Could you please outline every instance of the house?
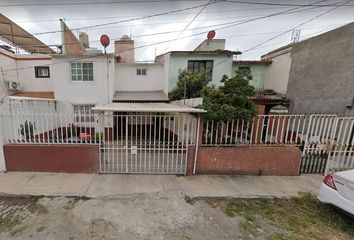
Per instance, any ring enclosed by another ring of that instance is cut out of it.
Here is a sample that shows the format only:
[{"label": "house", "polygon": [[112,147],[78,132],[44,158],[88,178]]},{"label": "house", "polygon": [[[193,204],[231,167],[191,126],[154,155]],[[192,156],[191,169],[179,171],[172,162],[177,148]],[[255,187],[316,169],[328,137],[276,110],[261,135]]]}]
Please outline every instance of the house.
[{"label": "house", "polygon": [[266,75],[264,81],[264,89],[271,89],[280,94],[286,94],[291,64],[291,56],[292,44],[289,44],[282,47],[276,49],[266,54],[261,56],[261,61],[272,61],[272,65],[268,65]]},{"label": "house", "polygon": [[235,56],[242,53],[238,51],[225,50],[225,39],[206,39],[192,51],[173,51],[160,55],[155,58],[155,63],[160,63],[164,65],[164,76],[165,80],[168,84],[168,91],[171,91],[176,85],[178,80],[178,76],[181,71],[186,70],[194,72],[205,69],[209,73],[211,80],[211,84],[220,85],[220,81],[225,74],[231,77],[232,73],[232,68],[233,60]]},{"label": "house", "polygon": [[354,67],[354,46],[352,42],[352,37],[354,33],[354,22],[303,41],[281,47],[262,56],[263,60],[272,60],[272,64],[269,66],[265,83],[265,87],[286,95],[290,102],[289,113],[335,113],[341,115],[352,114],[354,102]]},{"label": "house", "polygon": [[248,83],[252,86],[258,91],[265,89],[264,83],[266,76],[268,70],[273,61],[269,60],[251,60],[247,61],[241,60],[234,60],[232,66],[232,76],[235,76],[237,70],[245,70],[249,71],[252,75],[252,80]]}]

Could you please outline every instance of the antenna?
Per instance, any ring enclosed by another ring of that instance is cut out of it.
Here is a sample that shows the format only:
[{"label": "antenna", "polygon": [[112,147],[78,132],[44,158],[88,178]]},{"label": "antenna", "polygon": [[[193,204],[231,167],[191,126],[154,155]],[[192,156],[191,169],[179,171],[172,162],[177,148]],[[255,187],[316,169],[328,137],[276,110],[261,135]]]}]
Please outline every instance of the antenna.
[{"label": "antenna", "polygon": [[299,29],[294,29],[292,32],[291,41],[294,43],[299,42],[301,30]]}]

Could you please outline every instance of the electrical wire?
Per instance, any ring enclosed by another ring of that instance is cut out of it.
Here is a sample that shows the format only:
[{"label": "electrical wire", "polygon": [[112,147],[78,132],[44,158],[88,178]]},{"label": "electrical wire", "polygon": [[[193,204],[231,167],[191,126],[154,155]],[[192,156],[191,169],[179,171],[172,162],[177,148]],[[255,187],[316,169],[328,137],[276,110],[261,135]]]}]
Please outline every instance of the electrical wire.
[{"label": "electrical wire", "polygon": [[[241,24],[248,23],[254,21],[271,17],[301,8],[304,8],[302,7],[297,7],[286,10],[267,15],[264,16],[259,18],[256,18],[242,22],[242,23],[233,24],[223,27],[214,30],[218,30],[236,26]],[[175,41],[181,39],[196,36],[207,33],[209,31],[204,31],[199,33],[198,33],[187,36],[182,37],[178,39],[174,39],[166,40],[155,43],[139,46],[133,48],[127,49],[124,51],[129,51],[131,50],[143,48],[156,45]],[[98,57],[101,55],[95,55],[91,56],[86,56],[83,58],[71,59],[73,60],[59,62],[45,65],[47,66],[69,62],[77,60],[89,59],[90,58]],[[19,68],[4,70],[4,72],[11,71],[13,71],[31,68],[33,67],[22,67],[24,68]],[[305,6],[308,7],[313,5],[309,4]],[[323,2],[327,0],[321,0],[323,1],[318,1]],[[317,2],[313,4],[317,4]]]},{"label": "electrical wire", "polygon": [[[121,23],[139,20],[156,17],[168,15],[172,13],[180,12],[188,10],[200,8],[201,7],[205,5],[203,4],[201,5],[200,5],[189,7],[171,11],[165,12],[149,15],[144,16],[140,17],[132,18],[124,20],[117,21],[99,24],[91,25],[83,27],[70,29],[73,31],[83,29],[87,29],[97,27],[112,25],[116,24]],[[41,35],[45,34],[58,33],[63,32],[63,30],[54,30],[56,31],[51,31],[35,33],[32,35]]]},{"label": "electrical wire", "polygon": [[353,0],[348,0],[350,1],[347,1],[342,4],[338,5],[335,7],[326,11],[326,12],[319,14],[297,25],[279,34],[264,41],[243,51],[244,53],[249,51],[264,44],[277,38],[302,26],[319,18],[331,12],[336,10],[338,8],[343,6],[343,5],[348,3],[352,1]]},{"label": "electrical wire", "polygon": [[[198,12],[188,23],[184,28],[178,35],[176,38],[176,40],[180,38],[180,37],[185,31],[194,21],[203,11],[206,7],[212,4],[217,3],[220,1],[210,0],[198,11]],[[166,52],[168,48],[172,45],[168,45],[162,52]]]}]

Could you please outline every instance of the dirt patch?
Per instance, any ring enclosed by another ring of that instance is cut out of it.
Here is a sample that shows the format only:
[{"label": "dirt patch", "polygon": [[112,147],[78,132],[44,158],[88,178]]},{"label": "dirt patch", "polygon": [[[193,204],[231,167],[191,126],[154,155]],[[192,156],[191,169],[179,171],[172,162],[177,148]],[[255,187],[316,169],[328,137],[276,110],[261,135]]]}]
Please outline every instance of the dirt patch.
[{"label": "dirt patch", "polygon": [[39,197],[0,197],[0,233],[8,233],[12,236],[22,235],[21,234],[27,227],[26,225],[22,225],[23,220],[29,216],[35,214],[48,212],[44,207],[37,203]]},{"label": "dirt patch", "polygon": [[188,198],[182,192],[169,192],[146,194],[138,194],[105,198],[89,199],[64,197],[20,198],[0,198],[0,214],[2,221],[0,239],[70,240],[105,239],[137,240],[142,239],[203,240],[244,239],[274,240],[285,239],[353,239],[354,226],[339,214],[327,207],[318,203],[313,197],[305,196],[301,198],[257,200],[199,200]]}]

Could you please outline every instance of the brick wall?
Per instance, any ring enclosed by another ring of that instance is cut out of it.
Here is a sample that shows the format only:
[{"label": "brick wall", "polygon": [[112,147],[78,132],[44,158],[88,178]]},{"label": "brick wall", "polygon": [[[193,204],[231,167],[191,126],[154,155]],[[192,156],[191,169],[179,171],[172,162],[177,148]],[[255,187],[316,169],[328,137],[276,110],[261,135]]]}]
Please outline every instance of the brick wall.
[{"label": "brick wall", "polygon": [[[236,174],[259,175],[287,175],[291,176],[299,174],[299,170],[301,158],[301,153],[299,149],[291,146],[272,147],[260,146],[246,146],[242,147],[199,147],[196,168],[196,174]],[[194,157],[194,147],[191,147],[189,152],[188,161],[188,174],[192,174]]]},{"label": "brick wall", "polygon": [[99,170],[99,145],[83,145],[77,144],[69,145],[33,145],[9,144],[3,146],[6,168],[7,171],[23,171],[46,172],[84,173],[97,173]]}]

